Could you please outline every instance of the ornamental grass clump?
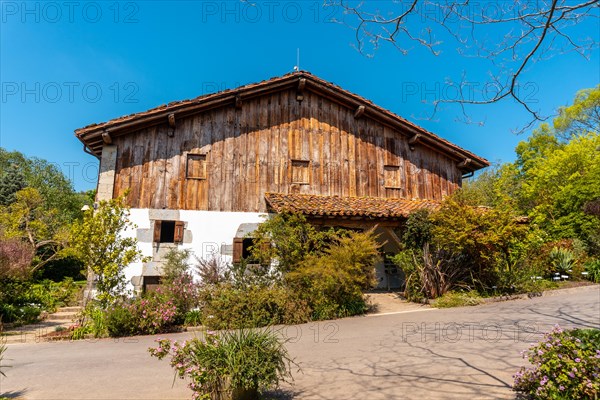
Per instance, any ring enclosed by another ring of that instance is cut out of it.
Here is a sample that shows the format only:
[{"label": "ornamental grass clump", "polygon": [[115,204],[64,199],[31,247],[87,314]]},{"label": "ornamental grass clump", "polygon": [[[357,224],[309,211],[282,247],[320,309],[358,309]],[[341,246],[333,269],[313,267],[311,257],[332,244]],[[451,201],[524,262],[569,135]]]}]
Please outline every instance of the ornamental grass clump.
[{"label": "ornamental grass clump", "polygon": [[514,390],[525,394],[534,399],[597,399],[600,393],[600,329],[579,329],[563,331],[558,325],[552,331],[546,334],[541,342],[533,346],[523,354],[533,366],[528,368],[522,367],[514,376]]},{"label": "ornamental grass clump", "polygon": [[290,368],[292,363],[284,344],[272,330],[242,329],[241,330],[217,333],[207,331],[203,338],[195,338],[181,343],[167,339],[157,339],[158,347],[148,349],[151,355],[160,359],[171,356],[171,365],[175,370],[178,377],[189,380],[188,386],[193,392],[193,400],[206,399],[214,400],[229,399],[256,399],[259,392],[273,388],[281,382],[289,382],[292,378]]}]

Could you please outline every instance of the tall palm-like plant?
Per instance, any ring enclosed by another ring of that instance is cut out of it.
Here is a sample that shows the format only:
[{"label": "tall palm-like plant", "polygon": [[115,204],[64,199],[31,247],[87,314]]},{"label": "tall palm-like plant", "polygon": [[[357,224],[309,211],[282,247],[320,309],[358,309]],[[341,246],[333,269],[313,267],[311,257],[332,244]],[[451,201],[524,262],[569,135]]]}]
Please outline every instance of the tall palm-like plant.
[{"label": "tall palm-like plant", "polygon": [[563,274],[567,274],[575,265],[575,257],[572,251],[568,249],[555,247],[550,251],[550,259],[553,266],[556,272]]}]

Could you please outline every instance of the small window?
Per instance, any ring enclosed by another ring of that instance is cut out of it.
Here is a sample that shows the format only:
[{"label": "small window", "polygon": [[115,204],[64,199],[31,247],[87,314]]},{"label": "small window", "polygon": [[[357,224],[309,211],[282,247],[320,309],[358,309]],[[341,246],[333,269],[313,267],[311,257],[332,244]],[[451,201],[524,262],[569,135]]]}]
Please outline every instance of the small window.
[{"label": "small window", "polygon": [[[252,254],[251,247],[255,245],[255,239],[251,237],[246,237],[244,238],[234,238],[233,249],[233,262],[238,263],[244,260],[249,264],[254,264],[260,261],[251,259]],[[267,250],[270,245],[270,242],[262,244],[267,247],[262,250]]]},{"label": "small window", "polygon": [[238,263],[242,261],[242,259],[247,261],[249,263],[254,263],[250,260],[251,254],[250,248],[254,245],[254,238],[234,238],[233,257],[233,262]]},{"label": "small window", "polygon": [[143,279],[143,291],[147,293],[148,292],[155,292],[160,285],[161,283],[161,277],[159,276],[144,276]]},{"label": "small window", "polygon": [[401,189],[400,167],[396,165],[384,165],[384,184],[385,188],[396,189]]},{"label": "small window", "polygon": [[184,221],[163,221],[157,220],[154,224],[154,235],[153,241],[156,243],[174,243],[179,244],[183,242],[184,228]]},{"label": "small window", "polygon": [[291,164],[292,166],[292,178],[291,183],[296,184],[309,184],[309,176],[310,178],[309,170],[309,166],[310,162],[307,160],[292,160]]},{"label": "small window", "polygon": [[191,179],[206,179],[207,175],[206,154],[188,154],[186,164],[186,178]]}]

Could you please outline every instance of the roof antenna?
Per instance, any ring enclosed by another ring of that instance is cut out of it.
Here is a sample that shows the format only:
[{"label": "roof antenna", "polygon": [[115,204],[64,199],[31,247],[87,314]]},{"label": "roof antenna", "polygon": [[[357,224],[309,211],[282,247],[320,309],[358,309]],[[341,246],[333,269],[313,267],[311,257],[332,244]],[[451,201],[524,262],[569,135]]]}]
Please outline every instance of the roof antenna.
[{"label": "roof antenna", "polygon": [[295,70],[293,71],[299,71],[300,69],[300,50],[301,49],[297,48],[297,62],[293,69]]}]

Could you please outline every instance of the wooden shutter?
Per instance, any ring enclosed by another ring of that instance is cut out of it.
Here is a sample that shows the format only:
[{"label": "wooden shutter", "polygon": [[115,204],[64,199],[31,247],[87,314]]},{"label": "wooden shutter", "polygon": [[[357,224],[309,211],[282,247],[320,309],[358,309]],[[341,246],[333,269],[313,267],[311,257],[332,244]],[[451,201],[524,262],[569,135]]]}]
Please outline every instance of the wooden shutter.
[{"label": "wooden shutter", "polygon": [[157,219],[154,223],[153,242],[158,243],[160,242],[161,234],[161,225],[162,221],[158,220]]},{"label": "wooden shutter", "polygon": [[243,251],[243,238],[234,238],[233,243],[233,263],[237,263],[241,262]]},{"label": "wooden shutter", "polygon": [[206,154],[188,154],[186,164],[186,178],[191,179],[206,179],[207,175],[206,172],[207,168],[206,161]]},{"label": "wooden shutter", "polygon": [[174,236],[174,243],[178,244],[182,244],[183,243],[184,231],[184,222],[182,221],[176,221],[175,223]]},{"label": "wooden shutter", "polygon": [[384,165],[384,187],[392,189],[401,189],[400,167],[396,165]]},{"label": "wooden shutter", "polygon": [[292,160],[291,163],[292,172],[291,173],[291,183],[300,184],[309,184],[310,180],[310,173],[309,168],[310,162],[307,160]]}]

